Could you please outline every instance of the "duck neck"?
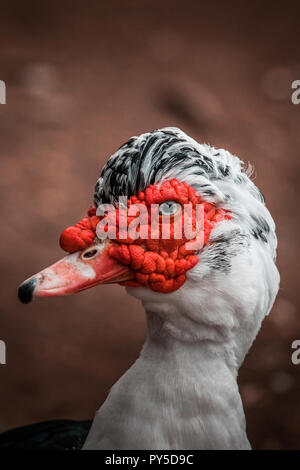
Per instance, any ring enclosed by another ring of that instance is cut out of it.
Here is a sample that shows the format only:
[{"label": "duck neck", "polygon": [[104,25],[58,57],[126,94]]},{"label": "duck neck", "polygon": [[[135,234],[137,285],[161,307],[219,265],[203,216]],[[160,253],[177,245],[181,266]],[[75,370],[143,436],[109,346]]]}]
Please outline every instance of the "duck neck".
[{"label": "duck neck", "polygon": [[84,448],[129,449],[249,449],[249,444],[245,430],[245,418],[236,380],[237,370],[226,347],[210,340],[194,341],[178,338],[174,332],[170,333],[164,322],[158,315],[147,311],[148,325],[147,338],[139,358],[113,387],[106,401],[98,412]]},{"label": "duck neck", "polygon": [[215,341],[209,333],[204,334],[202,339],[196,338],[175,328],[155,313],[147,312],[148,334],[141,355],[143,363],[154,364],[153,378],[157,392],[165,396],[163,402],[167,408],[167,412],[173,421],[174,429],[178,428],[179,432],[176,443],[179,448],[221,449],[226,448],[250,448],[245,429],[245,419],[243,407],[237,384],[238,367],[234,351],[233,340],[226,335],[219,335]]}]

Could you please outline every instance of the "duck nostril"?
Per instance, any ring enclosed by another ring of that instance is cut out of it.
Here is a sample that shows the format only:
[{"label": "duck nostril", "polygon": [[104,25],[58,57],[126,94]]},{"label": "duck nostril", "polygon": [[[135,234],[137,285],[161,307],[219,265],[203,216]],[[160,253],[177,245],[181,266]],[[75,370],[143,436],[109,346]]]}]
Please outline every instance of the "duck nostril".
[{"label": "duck nostril", "polygon": [[92,258],[97,254],[97,250],[95,249],[91,249],[93,250],[90,250],[84,253],[82,256],[84,259],[88,259]]}]

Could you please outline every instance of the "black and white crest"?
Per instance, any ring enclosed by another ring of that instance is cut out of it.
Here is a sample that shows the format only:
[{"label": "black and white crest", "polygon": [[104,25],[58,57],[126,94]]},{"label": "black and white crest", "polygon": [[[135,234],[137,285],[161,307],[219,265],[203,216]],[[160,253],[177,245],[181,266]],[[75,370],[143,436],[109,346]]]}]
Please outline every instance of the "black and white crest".
[{"label": "black and white crest", "polygon": [[[138,191],[144,190],[150,184],[162,181],[175,168],[179,168],[183,175],[192,165],[195,176],[203,176],[212,180],[231,176],[231,165],[222,158],[219,151],[209,146],[201,146],[177,128],[165,128],[130,138],[108,161],[103,170],[95,188],[94,200],[97,206],[100,202],[114,203],[121,196],[137,195]],[[203,186],[204,191],[209,196],[209,191]]]}]

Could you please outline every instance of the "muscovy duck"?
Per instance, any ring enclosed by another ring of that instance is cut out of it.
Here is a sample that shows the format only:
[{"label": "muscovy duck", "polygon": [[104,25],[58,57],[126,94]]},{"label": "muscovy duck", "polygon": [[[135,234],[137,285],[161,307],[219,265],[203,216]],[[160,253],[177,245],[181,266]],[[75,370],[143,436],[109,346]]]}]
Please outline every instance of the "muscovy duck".
[{"label": "muscovy duck", "polygon": [[[277,242],[274,222],[265,205],[263,196],[251,180],[241,160],[227,151],[198,143],[177,128],[168,127],[131,138],[108,160],[95,187],[94,204],[84,219],[61,233],[60,244],[69,254],[58,262],[24,282],[19,289],[20,300],[26,304],[35,296],[51,296],[71,294],[102,283],[115,282],[125,285],[128,293],[141,300],[147,315],[147,338],[139,358],[112,388],[105,402],[96,414],[83,449],[249,449],[243,407],[237,384],[238,370],[259,330],[263,318],[269,313],[278,291],[279,275],[275,264]],[[203,215],[200,245],[197,231],[192,246],[181,226],[178,233],[177,227],[182,218],[189,218],[193,228],[197,220],[197,205],[202,207]],[[146,211],[146,224],[133,224],[141,212],[130,212],[135,205]],[[156,236],[148,229],[154,218],[153,205],[157,210]],[[165,220],[169,225],[172,234],[169,239],[162,236]],[[113,235],[110,222],[115,216],[116,230]],[[135,236],[129,229],[130,222],[136,229]],[[190,208],[189,215],[182,211],[183,206]],[[129,199],[122,206],[120,197]]]}]

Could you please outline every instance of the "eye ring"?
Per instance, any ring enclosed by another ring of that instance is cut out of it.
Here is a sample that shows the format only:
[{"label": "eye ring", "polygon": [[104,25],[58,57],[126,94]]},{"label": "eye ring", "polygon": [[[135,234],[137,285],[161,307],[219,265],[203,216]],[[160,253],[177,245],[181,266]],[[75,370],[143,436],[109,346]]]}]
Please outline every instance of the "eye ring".
[{"label": "eye ring", "polygon": [[94,258],[98,255],[98,251],[100,251],[96,248],[92,247],[86,250],[81,254],[81,258],[84,260],[89,260]]},{"label": "eye ring", "polygon": [[159,207],[159,214],[165,216],[169,216],[174,215],[178,212],[181,207],[180,203],[176,202],[177,201],[169,200],[171,201],[166,201],[160,204]]}]

